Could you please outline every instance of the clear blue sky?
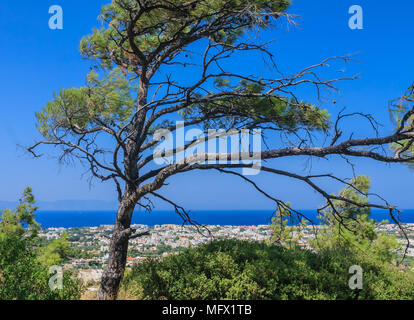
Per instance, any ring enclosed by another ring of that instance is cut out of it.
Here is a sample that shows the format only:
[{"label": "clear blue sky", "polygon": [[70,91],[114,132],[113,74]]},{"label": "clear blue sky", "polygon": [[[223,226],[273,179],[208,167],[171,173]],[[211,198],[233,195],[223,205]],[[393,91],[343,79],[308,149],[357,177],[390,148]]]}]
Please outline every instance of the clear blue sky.
[{"label": "clear blue sky", "polygon": [[[81,59],[78,50],[79,40],[97,24],[96,18],[102,5],[110,0],[88,0],[18,1],[2,0],[0,6],[0,28],[2,36],[0,55],[1,67],[0,90],[0,144],[2,153],[0,159],[0,200],[12,201],[17,199],[26,185],[32,186],[38,200],[49,201],[70,199],[101,200],[115,199],[114,186],[110,183],[95,182],[90,189],[86,176],[81,175],[86,170],[78,165],[59,166],[54,159],[46,157],[34,160],[17,147],[18,144],[27,146],[39,137],[35,128],[34,113],[40,110],[51,98],[53,93],[63,87],[82,86],[90,63]],[[414,80],[414,41],[414,28],[412,24],[413,2],[404,0],[385,1],[351,0],[294,0],[289,12],[301,15],[299,28],[278,31],[271,35],[279,39],[273,47],[279,66],[283,71],[292,72],[330,56],[359,52],[356,58],[361,62],[352,65],[350,70],[362,73],[359,80],[341,85],[342,98],[334,108],[326,105],[333,114],[343,107],[373,114],[384,124],[383,133],[389,133],[392,127],[389,118],[387,107],[388,101],[400,95]],[[271,208],[272,204],[236,178],[209,173],[197,172],[178,176],[170,180],[170,185],[164,193],[177,200],[190,209],[262,209]],[[358,174],[366,174],[372,177],[373,191],[381,194],[393,203],[403,208],[414,208],[412,185],[414,172],[401,165],[387,165],[368,160],[355,160]],[[256,178],[268,192],[286,201],[291,201],[296,208],[314,208],[323,201],[302,184],[261,174]],[[348,26],[348,8],[354,4],[361,5],[364,10],[364,30],[350,30]],[[64,17],[64,30],[52,30],[48,29],[49,7],[55,4],[62,6]],[[315,161],[312,167],[328,172],[337,171],[342,177],[349,176],[349,169],[338,161]],[[280,167],[293,169],[298,172],[305,166],[303,162],[289,159],[277,162]],[[347,129],[356,131],[363,136],[365,131],[358,128],[358,122],[347,122]],[[239,61],[241,67],[255,68],[251,61]],[[328,186],[333,193],[337,186]]]}]

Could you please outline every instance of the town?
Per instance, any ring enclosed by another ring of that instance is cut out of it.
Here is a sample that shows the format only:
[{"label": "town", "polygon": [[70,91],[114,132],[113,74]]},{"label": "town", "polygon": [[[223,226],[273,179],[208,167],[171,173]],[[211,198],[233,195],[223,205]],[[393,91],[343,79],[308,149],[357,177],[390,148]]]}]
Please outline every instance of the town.
[{"label": "town", "polygon": [[[168,225],[156,225],[151,227],[144,225],[134,225],[130,226],[138,233],[148,231],[149,235],[130,240],[127,262],[127,267],[131,267],[135,264],[146,260],[157,259],[180,252],[186,248],[193,247],[215,240],[235,238],[241,240],[262,242],[270,239],[272,235],[270,225],[246,226],[226,226],[212,225],[201,228],[196,226]],[[108,258],[109,242],[113,227],[112,225],[102,225],[98,227],[68,228],[56,228],[42,229],[39,236],[47,241],[58,239],[64,231],[68,234],[71,247],[75,249],[76,254],[63,267],[67,269],[76,269],[80,278],[87,282],[95,282],[99,281],[104,265]],[[396,224],[380,224],[377,230],[397,237],[402,243],[403,248],[407,241]],[[315,231],[320,226],[307,226],[301,230],[298,245],[303,248],[309,248],[308,241],[314,237]],[[403,225],[411,244],[414,243],[414,223]],[[414,262],[414,249],[410,244],[406,254],[408,263]]]}]

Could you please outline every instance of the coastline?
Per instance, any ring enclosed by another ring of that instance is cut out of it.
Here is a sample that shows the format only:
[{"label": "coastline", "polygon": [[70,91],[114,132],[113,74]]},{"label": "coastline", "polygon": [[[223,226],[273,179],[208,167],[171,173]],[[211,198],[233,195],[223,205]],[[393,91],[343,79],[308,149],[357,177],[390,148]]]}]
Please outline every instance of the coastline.
[{"label": "coastline", "polygon": [[[97,227],[101,225],[113,225],[115,220],[116,211],[43,211],[41,210],[36,213],[36,220],[40,223],[43,228],[56,227],[62,227],[66,228],[75,227]],[[270,225],[274,211],[270,210],[195,210],[190,212],[192,217],[196,222],[205,225],[238,226],[265,225]],[[152,226],[166,224],[174,224],[181,225],[183,221],[174,211],[155,211],[148,213],[141,211],[135,211],[133,217],[132,224],[142,224]],[[373,210],[371,216],[375,221],[391,220],[388,212],[383,210]],[[405,209],[400,216],[403,223],[414,223],[414,209]],[[318,225],[317,210],[299,210],[305,215],[312,219]]]}]

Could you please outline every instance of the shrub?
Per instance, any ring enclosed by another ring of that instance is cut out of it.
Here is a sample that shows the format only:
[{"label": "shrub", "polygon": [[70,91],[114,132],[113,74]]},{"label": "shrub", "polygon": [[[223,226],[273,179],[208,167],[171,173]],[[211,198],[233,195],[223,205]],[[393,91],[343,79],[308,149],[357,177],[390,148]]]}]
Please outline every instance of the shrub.
[{"label": "shrub", "polygon": [[[223,240],[188,249],[177,255],[171,255],[159,261],[155,260],[144,262],[135,266],[124,278],[123,287],[128,296],[145,299],[167,299],[171,300],[186,299],[239,299],[243,300],[256,299],[402,299],[414,299],[414,275],[409,272],[402,272],[390,264],[378,265],[369,260],[365,261],[352,257],[339,256],[328,252],[318,253],[297,248],[289,248],[261,243],[235,240]],[[364,271],[364,289],[355,291],[349,288],[348,281],[351,276],[348,272],[350,265],[360,264]]]},{"label": "shrub", "polygon": [[[79,299],[82,292],[82,288],[79,280],[73,279],[71,273],[64,272],[62,281],[63,287],[61,290],[51,290],[49,287],[49,280],[54,274],[48,274],[49,268],[41,262],[44,260],[53,261],[45,255],[40,259],[38,250],[35,246],[36,241],[38,241],[37,234],[38,225],[34,220],[36,208],[34,206],[34,199],[31,193],[31,189],[27,188],[19,205],[15,210],[5,210],[0,213],[0,300],[44,300]],[[57,253],[54,256],[59,262],[61,257]]]}]

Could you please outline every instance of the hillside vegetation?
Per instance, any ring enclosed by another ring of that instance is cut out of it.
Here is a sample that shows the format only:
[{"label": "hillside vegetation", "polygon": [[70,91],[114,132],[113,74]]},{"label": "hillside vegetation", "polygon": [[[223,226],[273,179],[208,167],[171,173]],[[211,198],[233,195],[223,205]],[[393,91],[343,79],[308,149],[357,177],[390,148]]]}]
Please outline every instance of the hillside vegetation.
[{"label": "hillside vegetation", "polygon": [[[410,271],[404,272],[390,262],[381,262],[377,259],[366,258],[362,255],[343,256],[327,251],[316,253],[298,248],[290,249],[284,247],[255,242],[247,242],[236,240],[223,240],[189,249],[177,255],[172,255],[160,261],[149,261],[136,265],[126,276],[121,292],[126,297],[140,299],[295,299],[414,299],[414,274]],[[360,265],[364,271],[363,289],[354,291],[349,288],[348,281],[351,276],[348,272],[350,265]]]}]

